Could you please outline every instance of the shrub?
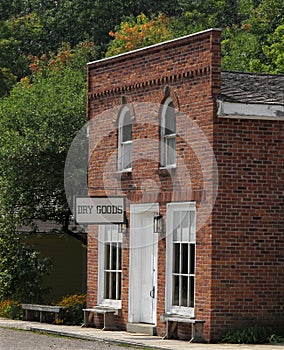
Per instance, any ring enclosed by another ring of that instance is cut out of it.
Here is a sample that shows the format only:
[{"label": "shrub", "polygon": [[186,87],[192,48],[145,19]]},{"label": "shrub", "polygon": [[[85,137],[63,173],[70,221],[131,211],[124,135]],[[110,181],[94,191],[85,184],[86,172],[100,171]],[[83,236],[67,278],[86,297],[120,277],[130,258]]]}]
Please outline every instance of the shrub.
[{"label": "shrub", "polygon": [[68,308],[61,312],[57,318],[56,323],[59,324],[77,325],[81,325],[83,322],[83,313],[82,308],[83,310],[86,306],[86,296],[83,294],[75,294],[73,295],[69,295],[62,298],[57,304],[57,305],[67,307],[65,308]]},{"label": "shrub", "polygon": [[266,343],[270,342],[270,339],[273,333],[272,330],[264,327],[256,326],[251,326],[241,330],[236,330],[228,332],[225,336],[221,341],[221,343],[225,343],[246,344],[259,344]]},{"label": "shrub", "polygon": [[18,301],[8,300],[2,300],[4,301],[0,301],[0,316],[3,317],[13,319],[23,319],[23,314],[24,316],[23,310],[21,305]]}]

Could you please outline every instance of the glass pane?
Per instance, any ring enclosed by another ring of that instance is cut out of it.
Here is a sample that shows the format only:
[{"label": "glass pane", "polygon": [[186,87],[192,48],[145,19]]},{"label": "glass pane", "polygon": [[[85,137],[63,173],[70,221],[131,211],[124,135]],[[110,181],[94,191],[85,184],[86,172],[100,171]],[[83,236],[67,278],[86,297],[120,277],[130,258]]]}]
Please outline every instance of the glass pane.
[{"label": "glass pane", "polygon": [[117,300],[120,300],[121,298],[121,273],[119,272],[118,271],[117,276],[118,287],[117,294]]},{"label": "glass pane", "polygon": [[173,245],[173,273],[180,273],[180,244],[178,243]]},{"label": "glass pane", "polygon": [[166,144],[165,142],[166,150],[166,165],[168,165],[175,164],[176,160],[176,138],[174,137],[170,137],[172,138],[166,138]]},{"label": "glass pane", "polygon": [[169,103],[166,113],[165,120],[165,135],[175,134],[176,132],[176,119],[174,107],[173,102]]},{"label": "glass pane", "polygon": [[173,280],[172,295],[172,304],[178,306],[179,304],[179,276],[173,276]]},{"label": "glass pane", "polygon": [[111,246],[112,255],[111,256],[111,270],[116,270],[117,262],[117,248],[116,243],[112,243]]},{"label": "glass pane", "polygon": [[190,244],[190,274],[194,274],[195,272],[195,246],[194,244]]},{"label": "glass pane", "polygon": [[190,241],[189,232],[189,212],[187,211],[183,211],[181,214],[181,218],[182,222],[181,226],[182,232],[182,241],[184,242],[188,242]]},{"label": "glass pane", "polygon": [[182,283],[181,290],[181,306],[185,306],[185,307],[189,305],[187,305],[188,293],[188,277],[186,276],[182,276],[181,279]]},{"label": "glass pane", "polygon": [[111,276],[110,280],[111,286],[110,299],[116,299],[116,274],[115,272],[111,272]]},{"label": "glass pane", "polygon": [[105,257],[104,268],[105,270],[109,270],[110,268],[110,249],[111,249],[110,245],[111,245],[110,243],[106,243],[105,246]]},{"label": "glass pane", "polygon": [[190,238],[192,242],[195,242],[196,240],[196,231],[195,233],[196,229],[195,220],[196,220],[195,216],[195,212],[194,211],[190,211],[190,234],[191,232]]},{"label": "glass pane", "polygon": [[122,169],[126,169],[131,168],[132,156],[132,143],[128,143],[126,144],[122,144],[122,151],[121,155],[122,159],[121,158],[122,165]]},{"label": "glass pane", "polygon": [[176,241],[181,241],[181,236],[180,219],[180,213],[175,211],[173,214],[173,226],[174,224],[173,231],[173,240]]},{"label": "glass pane", "polygon": [[110,242],[111,240],[111,225],[106,225],[105,230],[105,240],[106,242]]},{"label": "glass pane", "polygon": [[109,299],[109,282],[110,276],[108,272],[105,272],[104,277],[104,297],[105,299]]},{"label": "glass pane", "polygon": [[118,243],[117,253],[118,255],[118,262],[117,269],[120,270],[122,269],[122,248],[121,243]]},{"label": "glass pane", "polygon": [[182,263],[181,269],[181,273],[184,274],[188,274],[188,267],[189,263],[188,256],[188,244],[181,244],[181,265]]},{"label": "glass pane", "polygon": [[118,242],[122,242],[122,232],[118,232]]},{"label": "glass pane", "polygon": [[190,277],[190,285],[189,298],[190,296],[189,305],[187,306],[191,307],[194,307],[194,277]]},{"label": "glass pane", "polygon": [[130,115],[130,114],[129,110],[125,115],[123,119],[122,136],[122,142],[131,141],[132,139],[132,123]]},{"label": "glass pane", "polygon": [[112,242],[116,242],[118,239],[118,233],[117,226],[114,225],[110,226],[112,227],[112,233],[111,240]]}]

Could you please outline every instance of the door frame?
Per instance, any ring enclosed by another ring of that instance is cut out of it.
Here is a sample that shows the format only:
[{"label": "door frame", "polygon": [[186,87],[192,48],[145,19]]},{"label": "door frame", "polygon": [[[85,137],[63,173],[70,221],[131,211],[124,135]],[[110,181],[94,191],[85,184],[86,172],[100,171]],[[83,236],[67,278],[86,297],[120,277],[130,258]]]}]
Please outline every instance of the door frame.
[{"label": "door frame", "polygon": [[[134,307],[135,301],[135,290],[134,286],[131,282],[137,272],[134,265],[133,260],[133,254],[135,254],[135,249],[133,249],[133,234],[135,234],[135,226],[133,225],[135,218],[138,214],[149,213],[153,214],[154,219],[154,215],[159,213],[159,203],[145,203],[143,204],[130,204],[130,226],[129,249],[129,293],[128,322],[131,323],[137,322],[135,315]],[[153,324],[156,324],[157,320],[157,284],[158,262],[158,234],[153,231],[153,241],[155,245],[153,249],[154,255],[154,264],[155,272],[153,278],[153,285],[155,288],[155,297],[153,301]]]}]

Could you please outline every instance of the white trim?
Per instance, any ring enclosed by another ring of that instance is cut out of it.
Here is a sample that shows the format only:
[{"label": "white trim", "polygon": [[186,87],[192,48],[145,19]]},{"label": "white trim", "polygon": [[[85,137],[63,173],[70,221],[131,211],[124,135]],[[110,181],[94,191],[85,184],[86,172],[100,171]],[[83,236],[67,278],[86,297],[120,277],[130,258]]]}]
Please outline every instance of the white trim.
[{"label": "white trim", "polygon": [[280,121],[284,120],[284,105],[276,104],[247,103],[240,103],[230,102],[218,100],[218,109],[217,114],[219,118],[249,119],[272,120],[280,120]]},{"label": "white trim", "polygon": [[135,53],[142,52],[148,49],[157,47],[157,48],[168,44],[171,43],[173,43],[177,41],[192,37],[212,31],[222,31],[222,29],[218,28],[211,28],[209,29],[184,36],[166,41],[148,46],[134,50],[130,51],[124,53],[109,57],[87,63],[87,65],[90,65],[96,63],[106,62],[116,58],[122,57]]}]

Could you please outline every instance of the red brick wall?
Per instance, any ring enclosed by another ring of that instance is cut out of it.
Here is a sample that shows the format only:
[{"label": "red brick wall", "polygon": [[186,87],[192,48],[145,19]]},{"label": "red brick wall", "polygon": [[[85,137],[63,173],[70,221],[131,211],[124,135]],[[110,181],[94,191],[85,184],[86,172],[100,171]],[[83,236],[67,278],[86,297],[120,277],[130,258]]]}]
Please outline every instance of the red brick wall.
[{"label": "red brick wall", "polygon": [[215,127],[215,153],[218,162],[219,180],[218,198],[214,210],[212,265],[212,332],[211,337],[215,338],[231,328],[239,328],[244,326],[257,324],[280,328],[284,329],[284,169],[283,165],[284,149],[283,139],[284,133],[284,123],[280,121],[242,120],[236,119],[220,119]]},{"label": "red brick wall", "polygon": [[[201,197],[204,195],[204,179],[202,170],[193,148],[203,152],[203,145],[197,134],[192,134],[186,127],[188,120],[194,120],[213,146],[213,122],[216,110],[215,95],[220,92],[220,47],[221,33],[217,30],[211,30],[175,41],[113,58],[92,63],[88,67],[88,118],[95,123],[90,129],[90,140],[100,139],[92,154],[89,170],[89,195],[124,195],[133,202],[150,202],[157,197],[160,207],[160,211],[166,220],[166,202],[183,201],[196,200],[199,207]],[[145,140],[144,146],[133,144],[133,155],[140,153],[139,158],[132,165],[132,174],[117,174],[116,158],[114,153],[117,149],[117,120],[123,95],[127,103],[144,102],[159,104],[165,100],[164,90],[167,85],[170,89],[170,93],[176,108],[183,113],[177,116],[177,153],[179,157],[176,170],[170,172],[159,170],[159,147],[151,148],[151,159],[147,158],[147,147],[150,139],[159,142],[159,113],[144,115],[144,120],[135,120],[133,124],[133,140]],[[206,319],[205,332],[210,341],[211,327],[211,288],[212,230],[211,217],[197,234],[196,281],[196,317]],[[88,260],[88,306],[97,305],[97,241],[95,227],[89,233]],[[165,313],[165,258],[166,242],[162,239],[159,244],[158,269],[158,291],[157,330],[159,335],[164,335],[166,325],[160,322],[160,314]],[[123,279],[122,316],[116,320],[123,330],[128,320],[129,250],[123,249]],[[146,179],[160,185],[158,189],[149,181],[146,193],[141,190],[140,186]],[[185,188],[182,184],[185,172],[190,176],[191,188]],[[128,235],[126,233],[124,243],[127,247]],[[107,171],[105,171],[105,162],[109,162]],[[115,108],[112,112],[102,112]],[[209,157],[208,164],[213,161]]]}]

